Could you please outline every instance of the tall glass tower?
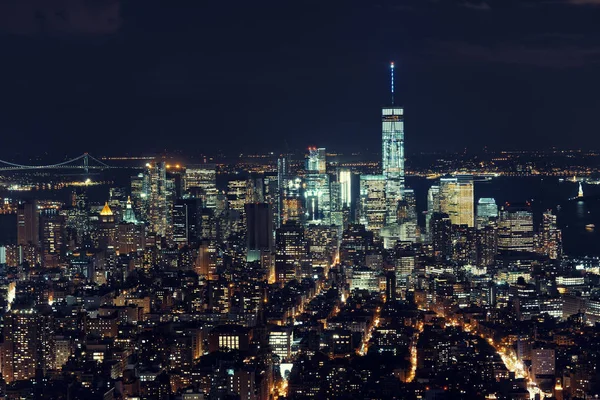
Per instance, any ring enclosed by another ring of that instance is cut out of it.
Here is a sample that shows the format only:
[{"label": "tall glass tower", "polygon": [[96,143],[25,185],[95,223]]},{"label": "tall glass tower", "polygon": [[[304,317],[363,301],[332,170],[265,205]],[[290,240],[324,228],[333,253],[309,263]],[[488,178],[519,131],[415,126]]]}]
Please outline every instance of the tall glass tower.
[{"label": "tall glass tower", "polygon": [[386,181],[385,193],[386,201],[386,224],[393,224],[397,222],[397,213],[398,203],[402,198],[405,182],[404,153],[404,108],[394,106],[394,63],[391,63],[391,81],[392,107],[382,107],[382,159],[383,175]]}]

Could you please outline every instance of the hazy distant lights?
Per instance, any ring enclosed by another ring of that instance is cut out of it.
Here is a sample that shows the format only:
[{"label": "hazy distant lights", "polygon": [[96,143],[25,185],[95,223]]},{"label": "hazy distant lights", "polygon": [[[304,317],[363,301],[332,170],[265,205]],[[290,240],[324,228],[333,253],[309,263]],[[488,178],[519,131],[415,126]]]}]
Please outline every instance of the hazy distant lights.
[{"label": "hazy distant lights", "polygon": [[8,187],[8,189],[11,191],[29,191],[31,190],[31,186],[25,186],[18,184],[13,184]]}]

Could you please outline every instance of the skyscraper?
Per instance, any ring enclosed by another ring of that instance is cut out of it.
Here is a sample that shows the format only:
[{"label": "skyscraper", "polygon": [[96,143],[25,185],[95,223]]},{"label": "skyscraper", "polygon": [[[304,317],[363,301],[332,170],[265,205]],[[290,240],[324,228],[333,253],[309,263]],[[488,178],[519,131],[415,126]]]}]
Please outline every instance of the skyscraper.
[{"label": "skyscraper", "polygon": [[438,213],[434,213],[430,220],[430,226],[431,238],[434,255],[436,258],[444,260],[450,257],[452,250],[451,233],[452,235],[452,226],[450,217],[446,214]]},{"label": "skyscraper", "polygon": [[329,175],[326,172],[326,152],[324,148],[312,147],[308,149],[308,154],[306,160],[306,167],[304,196],[306,215],[306,222],[310,224],[324,224],[329,225],[331,222],[331,213],[332,209],[331,200],[331,184]]},{"label": "skyscraper", "polygon": [[216,166],[213,164],[202,164],[200,165],[192,165],[186,167],[184,178],[184,190],[188,196],[201,199],[205,208],[216,208],[216,198],[218,191],[216,185]]},{"label": "skyscraper", "polygon": [[498,207],[494,198],[479,198],[477,205],[477,227],[481,228],[487,224],[488,224],[489,220],[498,217]]},{"label": "skyscraper", "polygon": [[305,177],[305,189],[304,194],[305,200],[306,222],[310,224],[322,224],[329,225],[331,222],[331,189],[329,175],[324,173],[307,173]]},{"label": "skyscraper", "polygon": [[217,269],[218,257],[218,250],[216,242],[207,240],[205,240],[200,245],[198,251],[198,256],[194,265],[195,272],[201,277],[208,280],[216,280],[219,278]]},{"label": "skyscraper", "polygon": [[474,184],[472,175],[460,175],[453,177],[440,179],[440,211],[449,215],[453,225],[466,225],[469,227],[474,227],[475,220],[474,215]]},{"label": "skyscraper", "polygon": [[190,222],[189,213],[190,211],[187,203],[180,200],[173,206],[173,241],[178,247],[182,247],[189,244]]},{"label": "skyscraper", "polygon": [[149,200],[148,205],[148,217],[151,231],[156,233],[158,236],[166,238],[169,242],[172,238],[172,219],[173,185],[167,178],[166,173],[166,164],[163,162],[148,163],[145,173],[145,185],[146,196]]},{"label": "skyscraper", "polygon": [[109,206],[107,201],[100,213],[99,219],[98,232],[98,247],[103,250],[107,250],[109,247],[113,248],[117,247],[117,228],[115,218],[113,211],[112,211]]},{"label": "skyscraper", "polygon": [[284,201],[286,197],[286,193],[288,174],[288,170],[287,159],[284,157],[282,157],[277,160],[277,205],[276,209],[277,215],[277,221],[276,228],[280,227],[283,219],[284,207]]},{"label": "skyscraper", "polygon": [[326,148],[309,147],[309,153],[306,160],[306,171],[313,173],[326,174]]},{"label": "skyscraper", "polygon": [[35,200],[24,203],[18,205],[17,226],[17,233],[18,245],[23,246],[28,245],[32,245],[36,247],[40,245],[39,236],[39,215],[36,201]]},{"label": "skyscraper", "polygon": [[499,217],[498,228],[498,250],[503,252],[516,251],[534,252],[534,246],[533,213],[529,204],[512,205],[508,204],[501,208]]},{"label": "skyscraper", "polygon": [[384,175],[360,175],[360,223],[364,225],[369,230],[378,234],[385,224],[387,211],[386,202],[386,180]]},{"label": "skyscraper", "polygon": [[434,213],[440,213],[440,187],[437,185],[433,185],[428,189],[427,200],[426,228],[429,239],[431,239],[430,221]]},{"label": "skyscraper", "polygon": [[34,309],[16,309],[4,315],[4,342],[2,348],[2,376],[8,382],[35,378],[37,372],[44,373],[50,369],[54,369],[55,352],[52,327],[52,316]]},{"label": "skyscraper", "polygon": [[552,210],[549,210],[544,213],[543,212],[540,239],[540,252],[548,256],[550,259],[555,260],[559,258],[562,254],[562,233],[557,224],[557,216],[553,214]]},{"label": "skyscraper", "polygon": [[402,198],[404,187],[405,176],[404,161],[404,109],[401,107],[396,107],[394,103],[394,63],[391,63],[391,84],[392,102],[391,106],[382,108],[382,167],[385,180],[386,216],[386,224],[394,224],[397,220],[397,204]]},{"label": "skyscraper", "polygon": [[245,205],[247,229],[247,261],[258,261],[271,254],[273,250],[273,227],[272,208],[270,203],[249,203]]},{"label": "skyscraper", "polygon": [[42,211],[40,218],[40,223],[42,227],[42,252],[43,256],[42,260],[45,267],[56,267],[65,251],[64,244],[65,217],[59,214],[58,210],[54,209],[47,209]]},{"label": "skyscraper", "polygon": [[346,208],[351,209],[352,203],[352,174],[351,170],[347,169],[340,169],[338,172],[338,181],[340,184],[340,195],[341,204],[342,208]]},{"label": "skyscraper", "polygon": [[282,285],[293,279],[295,279],[300,268],[300,264],[303,256],[307,253],[307,245],[304,236],[304,230],[302,226],[293,222],[289,222],[280,227],[276,232],[275,278],[276,282]]},{"label": "skyscraper", "polygon": [[38,207],[36,201],[33,201],[19,204],[17,215],[17,238],[20,251],[20,261],[27,261],[29,264],[34,265],[40,262],[40,256],[39,219]]}]

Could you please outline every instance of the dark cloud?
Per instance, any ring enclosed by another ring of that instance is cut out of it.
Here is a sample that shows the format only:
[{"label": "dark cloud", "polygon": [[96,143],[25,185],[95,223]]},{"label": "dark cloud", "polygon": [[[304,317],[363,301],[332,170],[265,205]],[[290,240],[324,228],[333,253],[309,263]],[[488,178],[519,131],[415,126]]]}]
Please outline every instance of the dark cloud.
[{"label": "dark cloud", "polygon": [[[379,148],[379,108],[389,100],[388,64],[391,59],[397,62],[397,100],[407,107],[407,152],[481,145],[530,147],[538,145],[536,133],[555,146],[573,138],[574,143],[600,146],[600,137],[586,135],[596,130],[596,116],[600,111],[600,26],[600,8],[575,0],[307,0],[300,2],[275,1],[202,1],[150,0],[123,2],[48,0],[16,0],[2,5],[0,29],[15,35],[0,35],[4,63],[0,63],[0,133],[3,138],[0,154],[22,150],[20,139],[24,134],[32,138],[27,151],[35,152],[34,146],[72,149],[74,155],[92,147],[95,154],[117,152],[124,148],[141,153],[157,149],[248,150],[281,149],[284,143],[301,148],[310,143],[337,148]],[[49,144],[46,137],[61,138]],[[90,37],[104,40],[71,40]]]},{"label": "dark cloud", "polygon": [[457,63],[482,63],[506,65],[520,65],[536,67],[565,68],[587,67],[600,63],[600,47],[583,47],[576,45],[565,45],[555,48],[527,45],[520,45],[513,43],[503,43],[491,45],[485,45],[457,41],[453,42],[439,42],[432,46],[432,53],[440,62]]}]

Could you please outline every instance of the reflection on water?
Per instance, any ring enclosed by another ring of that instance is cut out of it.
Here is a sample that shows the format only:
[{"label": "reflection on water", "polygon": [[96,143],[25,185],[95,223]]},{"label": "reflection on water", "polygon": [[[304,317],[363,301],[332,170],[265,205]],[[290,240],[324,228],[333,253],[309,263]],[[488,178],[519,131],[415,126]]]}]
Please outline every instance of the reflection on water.
[{"label": "reflection on water", "polygon": [[584,201],[580,200],[576,202],[576,213],[578,221],[582,221],[585,219],[587,211],[585,205]]}]

